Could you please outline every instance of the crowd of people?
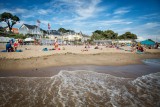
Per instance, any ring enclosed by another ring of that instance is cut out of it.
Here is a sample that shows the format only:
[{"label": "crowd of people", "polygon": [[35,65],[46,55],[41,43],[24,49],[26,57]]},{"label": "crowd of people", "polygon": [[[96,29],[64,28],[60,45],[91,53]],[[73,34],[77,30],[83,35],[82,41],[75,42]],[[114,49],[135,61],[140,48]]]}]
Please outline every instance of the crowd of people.
[{"label": "crowd of people", "polygon": [[[137,43],[129,44],[130,48],[128,51],[133,52],[144,52],[147,50],[145,49],[150,49],[155,48],[153,49],[158,49],[159,45],[157,42],[155,45],[151,47],[152,46],[141,45],[140,41],[139,43]],[[23,45],[23,41],[20,39],[14,41],[13,39],[11,40],[8,42],[7,41],[6,48],[6,52],[15,52],[17,51],[18,47]],[[112,44],[106,44],[104,45],[100,44],[92,45],[95,47],[92,47],[94,49],[98,49],[102,50],[102,47],[100,46],[103,46],[107,48],[112,48],[121,49],[126,51],[125,46],[128,46],[128,44],[120,43],[122,44],[113,43],[115,44],[110,43]],[[58,40],[56,36],[54,40],[54,41],[52,45],[53,45],[53,49],[51,50],[60,50]],[[83,51],[88,51],[91,47],[91,45],[92,44],[86,43],[84,45],[84,49],[80,50]],[[39,45],[41,44],[37,44],[36,39],[34,42],[34,45]],[[62,50],[66,50],[64,49],[62,48]]]}]

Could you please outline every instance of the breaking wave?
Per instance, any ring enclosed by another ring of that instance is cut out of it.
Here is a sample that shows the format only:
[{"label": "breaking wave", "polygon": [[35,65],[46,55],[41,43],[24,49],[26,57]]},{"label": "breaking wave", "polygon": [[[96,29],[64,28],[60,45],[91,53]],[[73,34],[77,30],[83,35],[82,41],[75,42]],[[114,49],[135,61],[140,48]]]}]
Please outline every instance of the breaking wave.
[{"label": "breaking wave", "polygon": [[91,71],[78,70],[76,71],[60,71],[59,74],[52,77],[4,77],[0,78],[0,106],[9,107],[9,106],[18,107],[51,107],[49,106],[64,107],[68,106],[71,107],[87,107],[85,106],[92,107],[90,106],[97,107],[153,107],[160,107],[160,72],[143,76],[136,79],[135,80],[128,78],[117,77],[107,74],[93,72]]},{"label": "breaking wave", "polygon": [[147,64],[151,64],[158,65],[159,67],[160,63],[160,59],[146,59],[142,61]]}]

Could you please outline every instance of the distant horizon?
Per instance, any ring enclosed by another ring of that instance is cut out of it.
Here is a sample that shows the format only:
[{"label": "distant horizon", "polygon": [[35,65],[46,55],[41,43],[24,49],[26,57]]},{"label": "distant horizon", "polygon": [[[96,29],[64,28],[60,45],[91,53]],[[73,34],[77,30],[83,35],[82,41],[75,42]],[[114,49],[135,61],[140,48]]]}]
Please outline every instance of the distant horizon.
[{"label": "distant horizon", "polygon": [[[76,32],[80,32],[80,30],[83,34],[90,35],[96,30],[112,30],[120,35],[128,31],[137,35],[139,40],[150,39],[156,40],[156,38],[159,43],[160,41],[160,5],[159,7],[160,1],[158,0],[143,0],[135,2],[135,0],[120,0],[122,1],[116,0],[107,0],[109,1],[103,0],[61,0],[37,0],[29,1],[25,0],[21,1],[22,0],[16,0],[16,2],[11,0],[1,1],[0,6],[0,14],[4,12],[9,12],[16,15],[20,18],[20,22],[13,26],[15,28],[19,28],[23,24],[37,25],[37,19],[41,22],[39,27],[45,30],[48,30],[48,22],[52,30],[58,30],[59,28],[63,28],[73,30]],[[1,21],[0,26],[6,26],[6,23],[2,22]]]}]

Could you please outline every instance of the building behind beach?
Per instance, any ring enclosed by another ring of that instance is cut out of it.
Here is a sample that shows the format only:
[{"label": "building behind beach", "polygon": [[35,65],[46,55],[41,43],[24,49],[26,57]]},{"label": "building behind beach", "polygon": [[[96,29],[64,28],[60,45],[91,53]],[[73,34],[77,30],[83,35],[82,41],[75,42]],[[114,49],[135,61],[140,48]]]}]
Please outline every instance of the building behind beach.
[{"label": "building behind beach", "polygon": [[[19,34],[19,32],[18,28],[12,28],[12,30],[11,31],[15,34]],[[6,27],[6,31],[9,32],[9,27]]]},{"label": "building behind beach", "polygon": [[59,31],[55,30],[47,30],[47,35],[45,36],[54,41],[55,39],[56,36],[57,38],[57,42],[60,44],[64,43],[63,42],[63,37],[61,33]]},{"label": "building behind beach", "polygon": [[95,43],[100,44],[115,44],[113,43],[120,44],[131,44],[135,42],[135,40],[131,39],[108,39],[106,40],[94,40]]},{"label": "building behind beach", "polygon": [[49,37],[49,39],[54,40],[56,36],[58,40],[59,45],[60,44],[74,44],[76,42],[82,43],[88,40],[89,38],[90,40],[90,36],[89,36],[82,34],[82,32],[77,33],[77,32],[72,31],[64,33],[62,33],[56,30],[47,30],[48,34],[47,37]]},{"label": "building behind beach", "polygon": [[39,38],[37,37],[43,36],[43,30],[42,29],[35,25],[22,24],[22,25],[19,29],[19,34],[24,34],[22,35],[30,34],[38,36],[36,37]]}]

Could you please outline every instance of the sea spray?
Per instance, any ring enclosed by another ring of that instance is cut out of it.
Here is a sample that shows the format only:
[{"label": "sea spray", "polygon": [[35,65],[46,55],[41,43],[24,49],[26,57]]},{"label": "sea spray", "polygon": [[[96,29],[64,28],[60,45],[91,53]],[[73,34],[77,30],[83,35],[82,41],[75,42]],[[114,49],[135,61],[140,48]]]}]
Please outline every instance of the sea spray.
[{"label": "sea spray", "polygon": [[52,106],[59,106],[57,107],[72,106],[80,107],[89,106],[98,107],[102,106],[111,107],[134,107],[138,106],[145,107],[160,107],[160,73],[156,73],[143,76],[136,79],[132,80],[128,78],[116,77],[108,74],[98,73],[91,71],[78,70],[76,71],[60,71],[59,74],[52,77],[6,77],[0,78],[0,106],[5,107],[9,106],[24,107],[30,107],[28,106],[34,107],[47,106],[45,107]]}]

